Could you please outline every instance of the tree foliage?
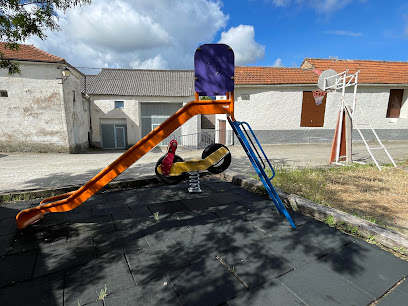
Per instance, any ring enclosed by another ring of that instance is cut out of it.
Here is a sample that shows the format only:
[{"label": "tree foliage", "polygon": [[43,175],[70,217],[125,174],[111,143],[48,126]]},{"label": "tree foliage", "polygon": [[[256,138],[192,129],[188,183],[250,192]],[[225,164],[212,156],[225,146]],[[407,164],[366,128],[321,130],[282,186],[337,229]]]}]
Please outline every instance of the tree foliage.
[{"label": "tree foliage", "polygon": [[[32,36],[36,36],[43,40],[47,37],[45,33],[47,29],[56,31],[60,30],[59,23],[58,12],[64,12],[68,9],[78,6],[90,4],[91,0],[6,0],[0,0],[0,37],[1,41],[6,43],[5,47],[15,51],[19,50],[19,44]],[[4,68],[8,69],[10,74],[16,73],[20,73],[18,65],[4,58],[2,53],[0,53],[0,68]]]}]

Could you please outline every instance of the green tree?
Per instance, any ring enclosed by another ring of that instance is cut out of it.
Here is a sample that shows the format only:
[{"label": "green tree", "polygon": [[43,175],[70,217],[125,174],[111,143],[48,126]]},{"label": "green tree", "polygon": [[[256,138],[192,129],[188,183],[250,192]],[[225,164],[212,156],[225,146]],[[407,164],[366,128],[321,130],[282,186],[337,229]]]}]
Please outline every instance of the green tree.
[{"label": "green tree", "polygon": [[[5,47],[12,50],[19,51],[19,44],[32,36],[36,36],[43,40],[46,38],[45,31],[48,29],[56,31],[60,30],[58,22],[59,21],[57,12],[60,11],[64,12],[68,9],[78,6],[90,4],[91,0],[28,0],[0,0],[0,37],[1,41],[6,43]],[[0,52],[0,68],[8,69],[9,74],[21,73],[18,64],[4,58],[4,54]]]}]

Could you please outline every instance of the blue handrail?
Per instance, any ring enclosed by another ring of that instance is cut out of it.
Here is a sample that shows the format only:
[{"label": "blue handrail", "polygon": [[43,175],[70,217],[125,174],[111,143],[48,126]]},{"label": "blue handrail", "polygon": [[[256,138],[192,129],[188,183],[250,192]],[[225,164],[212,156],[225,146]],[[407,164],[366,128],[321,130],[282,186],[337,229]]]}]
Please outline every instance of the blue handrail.
[{"label": "blue handrail", "polygon": [[[273,179],[275,175],[275,171],[262,147],[249,124],[246,122],[239,122],[239,125],[242,125],[245,131],[244,125],[248,128],[257,144],[263,155],[265,160],[267,161],[269,167],[272,172],[272,176],[268,179],[271,180]],[[253,144],[253,148],[257,151],[255,146]],[[259,157],[258,151],[257,153]],[[264,168],[265,170],[265,167]]]},{"label": "blue handrail", "polygon": [[[296,229],[296,226],[286,209],[273,186],[270,180],[275,176],[275,172],[273,168],[259,142],[251,128],[248,123],[244,122],[240,122],[234,121],[228,116],[228,120],[234,132],[241,144],[253,166],[255,170],[263,184],[268,194],[275,205],[280,214],[283,214],[287,219],[292,227]],[[254,139],[266,160],[273,173],[273,175],[270,179],[265,172],[264,167],[261,166],[261,161],[263,165],[264,165],[257,149],[246,131],[245,126],[249,129]]]}]

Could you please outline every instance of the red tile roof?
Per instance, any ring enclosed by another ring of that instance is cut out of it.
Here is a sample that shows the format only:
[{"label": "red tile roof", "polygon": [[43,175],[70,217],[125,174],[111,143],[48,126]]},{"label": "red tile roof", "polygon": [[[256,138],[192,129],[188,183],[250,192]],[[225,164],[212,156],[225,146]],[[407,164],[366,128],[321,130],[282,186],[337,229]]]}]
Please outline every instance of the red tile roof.
[{"label": "red tile roof", "polygon": [[0,51],[5,59],[28,61],[50,62],[55,63],[62,62],[66,61],[62,58],[58,57],[45,52],[31,45],[20,44],[20,50],[16,51],[5,48],[5,43],[0,41]]},{"label": "red tile roof", "polygon": [[292,68],[270,67],[253,67],[235,66],[235,84],[240,85],[267,85],[290,84],[317,84],[318,79],[318,75],[311,69]]},{"label": "red tile roof", "polygon": [[339,73],[343,72],[348,69],[350,73],[354,73],[360,70],[358,77],[358,83],[375,84],[408,84],[408,62],[377,61],[371,60],[349,60],[327,59],[316,59],[306,58],[301,65],[302,68],[314,68],[323,71],[327,69],[332,69]]}]

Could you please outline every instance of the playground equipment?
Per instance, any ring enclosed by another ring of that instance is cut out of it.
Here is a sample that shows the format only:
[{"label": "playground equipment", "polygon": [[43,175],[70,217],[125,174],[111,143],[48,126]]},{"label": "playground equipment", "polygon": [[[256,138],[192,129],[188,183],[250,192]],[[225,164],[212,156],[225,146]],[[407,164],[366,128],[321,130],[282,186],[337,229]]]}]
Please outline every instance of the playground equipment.
[{"label": "playground equipment", "polygon": [[[192,117],[201,114],[226,114],[234,132],[248,156],[254,168],[264,185],[268,194],[279,212],[285,216],[292,227],[296,227],[293,221],[272,185],[270,180],[274,177],[275,172],[249,125],[244,122],[237,122],[234,117],[234,54],[232,49],[224,44],[207,44],[201,46],[196,50],[194,58],[195,76],[195,100],[188,103],[142,139],[78,190],[68,193],[44,199],[39,206],[21,211],[16,217],[18,228],[23,228],[37,221],[47,213],[54,212],[63,212],[71,210],[79,206],[157,145],[179,127]],[[197,161],[184,161],[175,154],[174,141],[169,148],[168,154],[164,156],[157,162],[155,171],[161,181],[172,184],[177,183],[185,178],[187,173],[192,173],[207,169],[211,172],[218,173],[230,164],[231,157],[226,147],[218,144],[207,147],[202,154],[202,159]],[[219,94],[227,97],[223,100],[200,100],[199,96],[213,96]],[[272,177],[268,177],[265,171],[265,161],[272,172]],[[263,152],[261,156],[257,148]]]},{"label": "playground equipment", "polygon": [[[330,163],[335,163],[339,164],[340,161],[345,159],[347,164],[352,164],[352,130],[354,125],[365,145],[367,150],[378,169],[381,171],[381,168],[372,151],[373,150],[384,150],[384,151],[394,166],[397,167],[394,161],[388,151],[383,144],[358,103],[356,98],[357,92],[359,71],[353,74],[349,74],[349,70],[339,73],[331,69],[322,72],[319,77],[318,82],[318,87],[323,91],[319,91],[314,95],[317,104],[319,98],[324,96],[324,92],[342,90],[341,103],[333,141],[330,159]],[[362,128],[371,130],[379,146],[375,147],[370,147],[362,131]],[[346,102],[345,95],[347,87],[353,87],[353,96],[351,109]]]}]

